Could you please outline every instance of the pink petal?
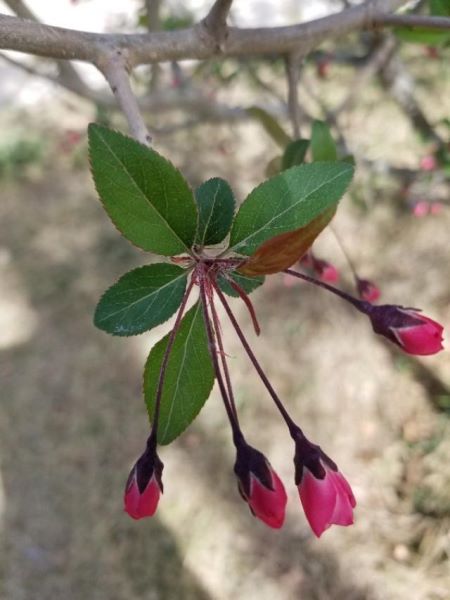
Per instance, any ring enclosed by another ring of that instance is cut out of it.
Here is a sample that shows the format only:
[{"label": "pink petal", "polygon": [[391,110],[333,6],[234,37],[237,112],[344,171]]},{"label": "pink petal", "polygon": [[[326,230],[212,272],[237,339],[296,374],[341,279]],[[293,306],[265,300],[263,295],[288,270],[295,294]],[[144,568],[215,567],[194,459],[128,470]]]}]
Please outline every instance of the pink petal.
[{"label": "pink petal", "polygon": [[337,269],[333,265],[329,265],[325,267],[324,267],[320,275],[320,279],[326,282],[333,283],[333,282],[337,282],[339,278],[339,273]]},{"label": "pink petal", "polygon": [[414,205],[413,209],[413,213],[415,217],[421,217],[425,216],[429,213],[430,207],[430,206],[429,202],[425,201],[419,201]]},{"label": "pink petal", "polygon": [[124,499],[124,509],[133,519],[138,519],[151,516],[155,513],[160,497],[160,488],[154,476],[153,476],[142,494],[139,491],[135,477],[132,483],[126,491]]},{"label": "pink petal", "polygon": [[396,329],[394,332],[405,352],[415,355],[429,355],[434,354],[443,349],[442,340],[443,327],[438,323],[422,315],[412,314],[423,321],[423,324],[413,325],[415,326]]},{"label": "pink petal", "polygon": [[314,477],[307,468],[305,468],[301,482],[298,487],[300,498],[305,514],[313,532],[318,538],[331,524],[331,518],[334,512],[336,504],[336,488],[331,478],[327,476],[321,480]]},{"label": "pink petal", "polygon": [[345,478],[340,471],[336,472],[335,473],[335,479],[337,483],[343,490],[345,492],[349,499],[350,504],[354,509],[356,505],[356,500],[354,496],[353,492],[349,484]]},{"label": "pink petal", "polygon": [[333,481],[336,489],[336,502],[334,510],[330,520],[332,524],[347,526],[353,524],[353,510],[350,497],[340,478],[337,476],[341,474],[330,471],[329,475]]},{"label": "pink petal", "polygon": [[276,473],[272,470],[272,480],[273,490],[268,489],[255,477],[251,474],[250,495],[248,502],[256,517],[257,517],[269,526],[278,529],[283,525],[285,516],[285,510],[287,502],[287,495],[282,482]]}]

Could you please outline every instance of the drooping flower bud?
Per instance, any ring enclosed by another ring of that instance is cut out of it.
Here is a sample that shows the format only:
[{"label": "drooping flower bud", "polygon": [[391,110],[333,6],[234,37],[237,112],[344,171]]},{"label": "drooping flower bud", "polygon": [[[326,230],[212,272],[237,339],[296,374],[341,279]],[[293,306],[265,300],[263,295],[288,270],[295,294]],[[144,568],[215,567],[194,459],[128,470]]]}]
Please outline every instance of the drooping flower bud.
[{"label": "drooping flower bud", "polygon": [[314,264],[314,269],[321,280],[330,283],[336,283],[339,279],[339,272],[335,266],[328,262],[320,259],[315,259]]},{"label": "drooping flower bud", "polygon": [[316,445],[309,442],[302,434],[296,438],[296,450],[294,459],[295,469],[295,481],[306,517],[314,533],[318,537],[332,525],[347,526],[353,524],[353,510],[356,506],[356,502],[350,486],[333,461]]},{"label": "drooping flower bud", "polygon": [[385,337],[402,348],[406,353],[414,355],[429,355],[434,354],[443,349],[442,340],[443,326],[413,309],[394,305],[389,305],[373,306],[369,305],[366,309],[366,311],[371,320],[373,329],[377,333]]},{"label": "drooping flower bud", "polygon": [[327,261],[315,257],[311,250],[301,257],[300,261],[300,265],[315,272],[318,277],[323,281],[330,283],[334,283],[338,281],[339,277],[339,272],[336,267]]},{"label": "drooping flower bud", "polygon": [[358,277],[357,282],[357,288],[360,298],[368,302],[374,302],[379,299],[381,294],[380,290],[372,281],[364,279],[359,279]]},{"label": "drooping flower bud", "polygon": [[429,214],[430,208],[430,204],[428,201],[424,200],[419,200],[421,201],[416,202],[412,208],[412,212],[415,217],[420,218],[425,216]]},{"label": "drooping flower bud", "polygon": [[287,501],[287,495],[282,482],[264,455],[244,442],[240,442],[237,446],[237,456],[234,470],[238,480],[238,488],[243,498],[248,504],[253,515],[261,520],[270,527],[278,529],[282,527],[284,520]]},{"label": "drooping flower bud", "polygon": [[424,156],[420,159],[420,169],[424,171],[432,171],[436,169],[438,165],[437,166],[437,161],[434,155],[433,154],[429,154]]},{"label": "drooping flower bud", "polygon": [[156,511],[160,496],[163,491],[162,476],[163,464],[156,452],[156,443],[150,438],[145,451],[132,468],[127,481],[124,497],[124,509],[132,518],[137,519],[152,516]]}]

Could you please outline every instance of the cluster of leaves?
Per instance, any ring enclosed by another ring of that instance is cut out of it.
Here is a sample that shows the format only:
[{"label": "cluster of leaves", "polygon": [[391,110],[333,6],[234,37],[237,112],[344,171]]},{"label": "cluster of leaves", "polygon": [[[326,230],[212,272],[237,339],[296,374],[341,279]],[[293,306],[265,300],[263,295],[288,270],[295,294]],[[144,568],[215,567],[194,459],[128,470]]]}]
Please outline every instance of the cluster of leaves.
[{"label": "cluster of leaves", "polygon": [[[139,334],[163,323],[172,316],[183,301],[190,276],[201,261],[217,264],[217,280],[224,293],[237,295],[232,285],[234,280],[247,294],[263,283],[265,275],[283,270],[299,259],[334,215],[337,204],[351,181],[354,166],[344,161],[338,161],[336,147],[325,124],[316,121],[311,140],[287,140],[281,160],[280,172],[253,189],[237,210],[233,192],[225,180],[216,177],[203,183],[193,192],[180,172],[160,154],[117,132],[96,124],[89,126],[89,141],[92,172],[97,190],[107,213],[122,235],[143,250],[171,258],[170,262],[153,263],[128,272],[103,295],[96,309],[95,325],[113,335],[126,336]],[[171,442],[192,422],[209,396],[214,380],[202,311],[197,301],[183,317],[168,360],[160,408],[158,442],[164,444]],[[168,334],[151,349],[144,371],[144,392],[149,415],[152,420],[160,371],[169,338]],[[303,161],[310,146],[314,162],[307,164]]]}]

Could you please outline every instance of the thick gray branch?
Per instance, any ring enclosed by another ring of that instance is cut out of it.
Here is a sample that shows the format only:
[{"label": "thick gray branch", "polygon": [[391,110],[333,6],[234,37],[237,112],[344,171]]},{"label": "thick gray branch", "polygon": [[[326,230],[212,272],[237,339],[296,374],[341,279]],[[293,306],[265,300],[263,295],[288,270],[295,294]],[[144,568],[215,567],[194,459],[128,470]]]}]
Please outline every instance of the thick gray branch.
[{"label": "thick gray branch", "polygon": [[[203,22],[189,29],[166,32],[158,32],[146,34],[98,34],[42,25],[31,21],[0,15],[0,48],[23,52],[51,58],[87,61],[96,63],[112,51],[119,48],[127,53],[127,60],[130,67],[138,65],[165,61],[191,59],[207,59],[218,53],[217,41],[210,33]],[[393,11],[404,4],[406,0],[371,0],[361,5],[321,19],[286,27],[262,28],[251,29],[227,28],[228,35],[219,47],[222,56],[254,55],[270,53],[288,53],[292,51],[309,51],[324,39],[338,36],[359,28],[371,27],[380,22],[381,16]]]}]

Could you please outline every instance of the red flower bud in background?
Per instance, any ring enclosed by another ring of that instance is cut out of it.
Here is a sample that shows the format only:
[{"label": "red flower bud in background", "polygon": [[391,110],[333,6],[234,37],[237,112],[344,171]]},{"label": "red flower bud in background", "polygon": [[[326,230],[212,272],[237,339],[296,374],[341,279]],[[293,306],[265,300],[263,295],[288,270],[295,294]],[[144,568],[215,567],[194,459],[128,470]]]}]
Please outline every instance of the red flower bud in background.
[{"label": "red flower bud in background", "polygon": [[238,487],[242,497],[248,504],[252,513],[270,527],[278,529],[283,525],[287,500],[287,496],[282,482],[264,455],[244,442],[240,442],[237,446],[237,456],[234,470],[238,480]]},{"label": "red flower bud in background", "polygon": [[421,200],[414,204],[412,208],[412,212],[414,216],[420,218],[426,216],[430,211],[430,203],[424,200]]},{"label": "red flower bud in background", "polygon": [[374,302],[380,298],[381,292],[379,288],[375,284],[369,280],[357,278],[357,288],[359,296],[362,299],[369,302]]},{"label": "red flower bud in background", "polygon": [[431,205],[430,211],[432,215],[437,215],[442,213],[444,209],[444,204],[441,202],[433,202]]},{"label": "red flower bud in background", "polygon": [[424,171],[432,171],[436,169],[437,167],[437,161],[434,155],[430,154],[429,155],[423,156],[420,161],[420,169]]},{"label": "red flower bud in background", "polygon": [[310,443],[304,436],[300,434],[296,439],[296,450],[294,459],[295,469],[295,480],[304,511],[311,528],[316,536],[320,537],[322,533],[332,525],[347,526],[353,524],[353,510],[356,505],[356,501],[348,483],[334,462],[316,445]]},{"label": "red flower bud in background", "polygon": [[330,283],[334,283],[338,281],[339,277],[339,273],[335,266],[331,264],[326,261],[319,259],[314,259],[314,263],[313,267],[319,278],[323,281]]},{"label": "red flower bud in background", "polygon": [[163,465],[156,452],[156,444],[153,438],[149,438],[146,450],[137,461],[130,473],[127,481],[124,498],[124,509],[132,518],[137,519],[152,516],[156,511],[160,496],[163,491],[163,485],[161,480]]},{"label": "red flower bud in background", "polygon": [[335,266],[326,261],[315,257],[311,250],[301,257],[299,264],[305,268],[314,271],[321,280],[330,283],[334,283],[338,281],[339,277],[339,273]]},{"label": "red flower bud in background", "polygon": [[429,355],[434,354],[443,349],[442,340],[443,326],[413,309],[403,307],[395,305],[390,305],[374,306],[368,305],[366,311],[372,323],[373,330],[377,333],[389,339],[400,347],[407,353],[414,355]]}]

